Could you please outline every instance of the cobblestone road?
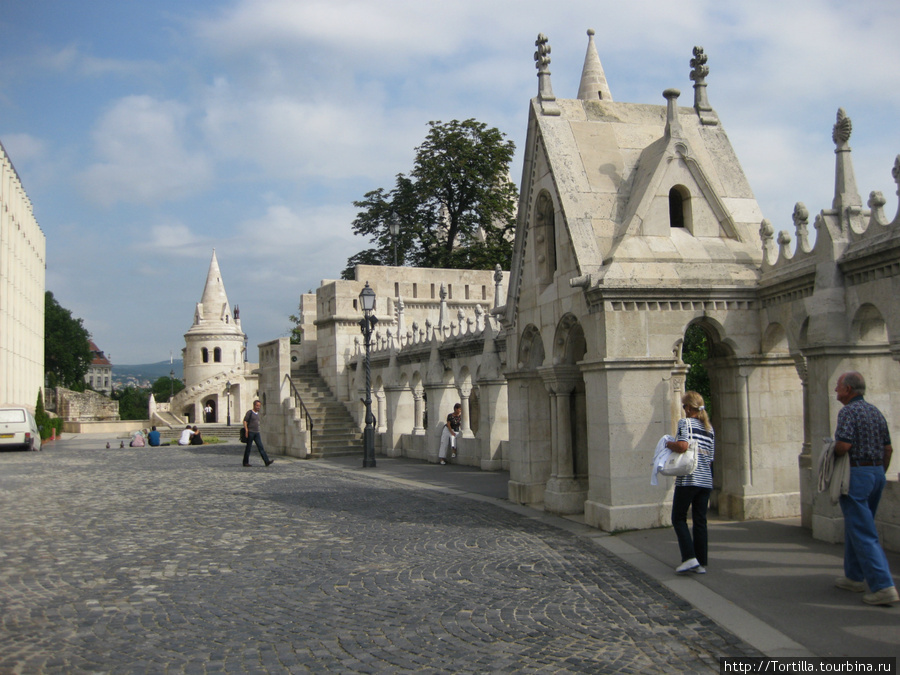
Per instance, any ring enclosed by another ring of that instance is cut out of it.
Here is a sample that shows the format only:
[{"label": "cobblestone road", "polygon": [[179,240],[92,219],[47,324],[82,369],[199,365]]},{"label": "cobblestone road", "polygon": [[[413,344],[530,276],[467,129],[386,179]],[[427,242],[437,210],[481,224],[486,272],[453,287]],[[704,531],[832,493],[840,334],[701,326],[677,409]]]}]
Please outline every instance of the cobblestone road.
[{"label": "cobblestone road", "polygon": [[0,453],[0,673],[273,673],[296,672],[388,673],[639,673],[718,672],[717,656],[758,655],[751,648],[627,564],[571,534],[493,505],[302,461],[278,459],[272,467],[241,468],[239,447],[211,446],[188,449],[89,449],[63,440],[39,453]]}]

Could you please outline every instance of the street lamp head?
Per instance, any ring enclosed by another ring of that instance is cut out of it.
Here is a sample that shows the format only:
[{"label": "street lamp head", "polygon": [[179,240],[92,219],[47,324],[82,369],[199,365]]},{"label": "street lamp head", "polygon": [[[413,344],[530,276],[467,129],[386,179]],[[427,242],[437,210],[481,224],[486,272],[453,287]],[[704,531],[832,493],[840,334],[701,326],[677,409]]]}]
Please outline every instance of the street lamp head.
[{"label": "street lamp head", "polygon": [[389,224],[389,230],[392,237],[398,237],[400,230],[400,220],[399,216],[395,213],[393,213],[390,219]]},{"label": "street lamp head", "polygon": [[376,295],[373,289],[372,290],[367,281],[359,296],[360,302],[362,309],[365,313],[373,312],[375,309],[376,299]]}]

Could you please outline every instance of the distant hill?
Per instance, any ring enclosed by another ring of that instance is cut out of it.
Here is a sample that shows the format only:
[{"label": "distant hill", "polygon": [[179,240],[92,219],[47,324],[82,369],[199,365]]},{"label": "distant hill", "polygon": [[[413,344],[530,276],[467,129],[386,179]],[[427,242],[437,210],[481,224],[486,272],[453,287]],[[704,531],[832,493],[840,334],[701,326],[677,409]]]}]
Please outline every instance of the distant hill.
[{"label": "distant hill", "polygon": [[145,381],[152,383],[161,377],[169,377],[171,371],[174,371],[176,379],[183,380],[183,364],[181,359],[177,359],[172,362],[168,361],[164,361],[150,364],[128,365],[123,365],[113,364],[112,374],[114,382],[122,382],[130,378],[133,378],[138,381]]}]

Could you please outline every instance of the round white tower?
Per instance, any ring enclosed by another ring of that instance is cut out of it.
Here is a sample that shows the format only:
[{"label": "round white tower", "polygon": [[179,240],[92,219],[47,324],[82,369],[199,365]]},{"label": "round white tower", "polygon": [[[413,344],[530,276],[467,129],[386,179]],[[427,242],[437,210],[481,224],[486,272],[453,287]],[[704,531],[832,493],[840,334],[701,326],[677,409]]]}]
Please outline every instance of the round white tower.
[{"label": "round white tower", "polygon": [[197,303],[192,326],[184,336],[186,345],[183,351],[184,381],[186,388],[196,385],[217,374],[242,364],[244,360],[244,348],[246,335],[242,332],[237,310],[233,316],[226,293],[214,249],[201,301]]}]

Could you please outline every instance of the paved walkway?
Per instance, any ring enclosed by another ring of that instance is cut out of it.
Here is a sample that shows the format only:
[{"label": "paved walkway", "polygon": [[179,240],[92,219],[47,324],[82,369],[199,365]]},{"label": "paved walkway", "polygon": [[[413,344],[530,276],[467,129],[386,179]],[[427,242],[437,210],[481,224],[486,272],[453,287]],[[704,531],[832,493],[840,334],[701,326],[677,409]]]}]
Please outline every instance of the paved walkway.
[{"label": "paved walkway", "polygon": [[578,523],[506,502],[505,474],[378,457],[378,467],[362,469],[357,458],[315,462],[278,458],[273,467],[240,468],[241,447],[216,445],[190,448],[105,449],[105,438],[80,436],[49,444],[42,453],[0,453],[0,673],[263,673],[267,672],[618,673],[718,672],[717,656],[838,654],[851,637],[850,655],[898,655],[900,610],[864,607],[857,596],[830,588],[830,578],[840,572],[840,547],[813,542],[790,523],[716,523],[712,531],[710,574],[683,578],[670,572],[678,553],[670,529],[610,536]]}]

